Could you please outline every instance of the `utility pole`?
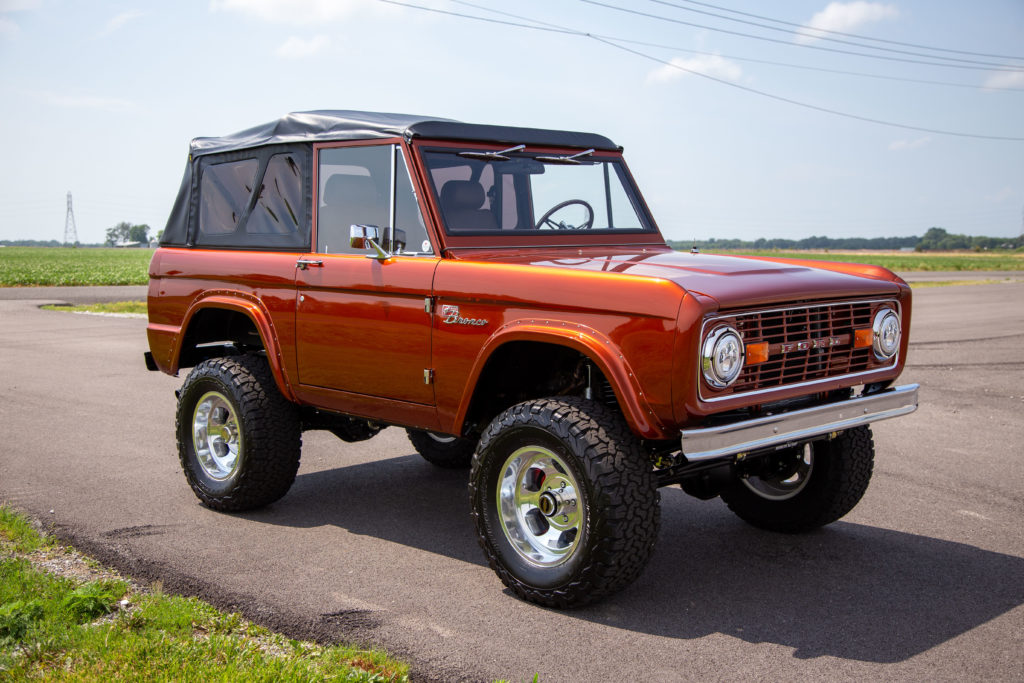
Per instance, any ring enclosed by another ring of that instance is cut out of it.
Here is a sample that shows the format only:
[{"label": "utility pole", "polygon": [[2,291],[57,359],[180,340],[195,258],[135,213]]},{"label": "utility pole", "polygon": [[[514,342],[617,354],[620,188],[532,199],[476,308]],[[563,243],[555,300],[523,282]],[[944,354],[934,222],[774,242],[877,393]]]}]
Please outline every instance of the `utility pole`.
[{"label": "utility pole", "polygon": [[68,190],[67,197],[67,208],[64,238],[64,242],[65,246],[77,246],[78,241],[75,220],[72,205],[72,193]]}]

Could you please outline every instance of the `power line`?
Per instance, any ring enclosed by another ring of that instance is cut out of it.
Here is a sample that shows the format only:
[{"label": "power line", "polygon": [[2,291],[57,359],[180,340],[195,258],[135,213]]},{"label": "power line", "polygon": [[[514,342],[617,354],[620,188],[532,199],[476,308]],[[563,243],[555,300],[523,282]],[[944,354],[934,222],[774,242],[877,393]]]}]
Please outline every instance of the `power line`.
[{"label": "power line", "polygon": [[[674,45],[637,40],[604,34],[591,33],[590,35],[621,43],[672,50],[699,55],[721,57],[737,61],[769,65],[803,70],[884,80],[977,90],[979,86],[974,84],[911,78],[804,65],[745,57],[688,49]],[[554,27],[548,23],[480,5],[464,0],[450,0],[451,2],[500,15],[533,22],[543,26]],[[1023,88],[1002,87],[998,91],[1024,92]]]},{"label": "power line", "polygon": [[999,136],[958,132],[897,123],[849,113],[812,104],[777,95],[722,79],[691,69],[686,68],[676,64],[610,41],[590,36],[594,39],[616,48],[654,62],[714,81],[721,84],[778,101],[808,109],[851,119],[897,128],[922,132],[968,138],[1008,141],[1024,141],[1024,137]]},{"label": "power line", "polygon": [[534,22],[529,24],[496,19],[428,7],[398,0],[377,0],[380,2],[440,14],[496,24],[549,32],[585,37],[645,59],[716,82],[720,84],[764,97],[796,106],[845,118],[897,128],[957,137],[1005,141],[1024,142],[1024,137],[1000,136],[959,132],[904,124],[852,114],[784,97],[715,77],[647,54],[590,33],[524,18],[524,20]]},{"label": "power line", "polygon": [[871,45],[808,32],[818,30],[797,24],[799,30],[767,25],[762,23],[729,17],[721,14],[685,7],[663,0],[648,0],[653,3],[703,15],[774,31],[827,41],[864,48],[901,54],[973,64],[992,66],[1007,66],[1007,65],[955,57],[948,57],[898,49]]},{"label": "power line", "polygon": [[[972,63],[960,64],[935,62],[859,52],[816,45],[800,44],[789,41],[700,24],[633,9],[621,7],[594,0],[578,0],[583,3],[666,22],[757,40],[779,44],[791,47],[796,47],[882,60],[952,68],[989,71],[1021,72],[1024,67],[1011,66],[965,60]],[[932,59],[953,59],[929,55],[923,55]],[[866,46],[870,49],[886,49]]]},{"label": "power line", "polygon": [[[821,33],[826,33],[890,44],[929,50],[976,56],[1024,61],[1024,57],[998,54],[968,51],[886,39],[828,29],[815,28],[762,15],[746,12],[696,0],[680,0],[688,4],[697,5],[780,24]],[[690,11],[695,11],[664,0],[651,0],[649,1]],[[810,37],[819,37],[818,35],[804,34]],[[711,16],[720,16],[712,14]]]}]

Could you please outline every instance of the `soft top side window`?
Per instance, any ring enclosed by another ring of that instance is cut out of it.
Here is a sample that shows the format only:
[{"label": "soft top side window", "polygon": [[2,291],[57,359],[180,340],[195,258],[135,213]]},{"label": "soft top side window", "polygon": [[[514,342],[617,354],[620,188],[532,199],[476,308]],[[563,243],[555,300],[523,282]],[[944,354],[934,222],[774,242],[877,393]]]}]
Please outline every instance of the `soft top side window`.
[{"label": "soft top side window", "polygon": [[292,146],[259,149],[243,153],[205,156],[199,159],[198,200],[198,218],[192,234],[195,246],[247,249],[279,249],[291,251],[303,251],[309,248],[310,226],[308,205],[311,192],[309,184],[309,149]]},{"label": "soft top side window", "polygon": [[202,244],[209,238],[214,239],[235,233],[252,192],[259,163],[256,159],[245,159],[238,161],[212,164],[203,169],[200,190],[199,230],[197,243]]}]

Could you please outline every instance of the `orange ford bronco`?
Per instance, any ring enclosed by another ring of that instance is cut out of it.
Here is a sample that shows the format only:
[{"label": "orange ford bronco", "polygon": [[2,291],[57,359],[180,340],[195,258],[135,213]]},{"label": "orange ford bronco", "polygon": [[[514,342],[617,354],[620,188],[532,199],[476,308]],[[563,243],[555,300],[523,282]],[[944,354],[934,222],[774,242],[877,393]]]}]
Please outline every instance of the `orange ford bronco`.
[{"label": "orange ford bronco", "polygon": [[150,269],[147,366],[171,374],[192,367],[178,394],[177,443],[184,476],[202,503],[216,510],[238,511],[265,505],[285,496],[297,473],[303,430],[321,429],[350,442],[371,438],[387,425],[404,427],[415,450],[436,466],[469,469],[469,497],[480,545],[500,580],[525,600],[559,607],[583,604],[621,589],[640,575],[659,535],[659,487],[677,484],[701,500],[720,496],[741,519],[764,529],[799,533],[837,520],[857,505],[871,478],[874,450],[869,423],[916,410],[917,385],[894,386],[906,359],[912,292],[901,279],[881,267],[676,252],[667,246],[615,143],[590,133],[472,124],[436,118],[348,111],[298,112],[231,136],[193,140],[182,184]]}]

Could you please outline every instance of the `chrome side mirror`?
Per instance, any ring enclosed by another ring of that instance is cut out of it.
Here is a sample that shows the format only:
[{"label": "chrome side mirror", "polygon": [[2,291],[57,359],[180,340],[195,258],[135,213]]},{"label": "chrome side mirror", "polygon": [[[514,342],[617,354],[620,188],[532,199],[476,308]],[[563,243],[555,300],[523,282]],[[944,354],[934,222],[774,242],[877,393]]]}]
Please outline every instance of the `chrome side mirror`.
[{"label": "chrome side mirror", "polygon": [[391,254],[384,250],[380,244],[380,229],[376,226],[370,225],[354,224],[350,226],[350,247],[357,249],[372,249],[377,253],[367,257],[383,260],[391,258]]}]

